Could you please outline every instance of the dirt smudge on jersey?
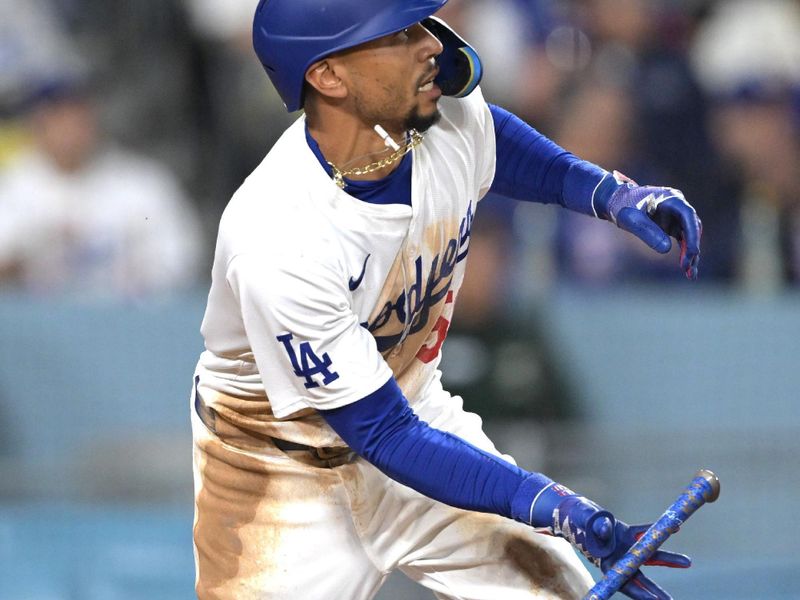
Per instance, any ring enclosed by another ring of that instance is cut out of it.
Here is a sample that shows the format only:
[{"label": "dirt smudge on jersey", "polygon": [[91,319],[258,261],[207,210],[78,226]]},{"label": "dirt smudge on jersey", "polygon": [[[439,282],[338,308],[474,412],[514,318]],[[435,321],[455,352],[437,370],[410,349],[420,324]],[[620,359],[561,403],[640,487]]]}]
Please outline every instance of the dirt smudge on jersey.
[{"label": "dirt smudge on jersey", "polygon": [[462,232],[458,220],[453,219],[442,220],[427,224],[424,230],[422,238],[426,247],[434,254],[443,252],[451,239],[459,241]]},{"label": "dirt smudge on jersey", "polygon": [[[202,394],[207,404],[217,416],[215,420],[216,427],[212,428],[222,440],[239,448],[259,450],[274,437],[314,447],[337,447],[345,445],[339,436],[330,428],[316,411],[310,408],[298,411],[288,417],[280,419],[274,416],[269,398],[265,395],[254,397],[238,397],[203,388]],[[254,444],[249,446],[251,439]]]},{"label": "dirt smudge on jersey", "polygon": [[272,446],[263,447],[264,458],[254,451],[248,452],[211,438],[202,440],[199,445],[202,485],[196,498],[197,517],[194,529],[194,537],[198,563],[197,597],[201,600],[248,600],[263,597],[271,575],[284,568],[280,563],[281,557],[286,555],[281,533],[300,527],[293,506],[309,497],[319,498],[328,494],[335,477],[329,469],[318,468],[322,461],[313,460],[314,466],[299,462],[302,452],[296,452],[299,460],[294,460]]},{"label": "dirt smudge on jersey", "polygon": [[555,598],[573,598],[572,586],[567,578],[567,573],[561,564],[555,561],[548,551],[547,547],[536,544],[525,538],[513,536],[506,541],[504,549],[505,558],[517,567],[519,571],[530,579],[532,590],[537,593],[549,593]]},{"label": "dirt smudge on jersey", "polygon": [[[197,595],[201,600],[233,597],[222,592],[230,581],[239,576],[253,575],[239,572],[249,567],[240,564],[245,553],[245,541],[241,534],[242,528],[253,522],[260,505],[270,494],[270,479],[261,460],[226,449],[218,440],[203,442],[201,451],[205,459],[201,466],[203,483],[196,500],[197,518],[194,529],[194,539],[197,552],[198,570]],[[277,531],[272,532],[267,528],[263,528],[263,545],[274,544]]]}]

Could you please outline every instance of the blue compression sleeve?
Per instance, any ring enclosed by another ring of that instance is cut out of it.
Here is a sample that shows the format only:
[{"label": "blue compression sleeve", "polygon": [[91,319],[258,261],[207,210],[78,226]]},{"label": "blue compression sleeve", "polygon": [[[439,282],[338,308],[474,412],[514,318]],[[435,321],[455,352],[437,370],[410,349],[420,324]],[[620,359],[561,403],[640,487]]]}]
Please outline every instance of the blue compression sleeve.
[{"label": "blue compression sleeve", "polygon": [[511,198],[548,204],[556,203],[575,211],[606,219],[608,200],[618,185],[615,179],[605,170],[589,162],[580,159],[563,149],[513,114],[497,106],[489,104],[495,128],[497,165],[491,191]]},{"label": "blue compression sleeve", "polygon": [[470,444],[457,436],[435,429],[419,419],[409,406],[395,380],[391,378],[387,383],[370,395],[356,402],[337,409],[320,411],[321,415],[352,449],[390,477],[434,499],[458,508],[498,514],[527,523],[531,520],[531,507],[536,494],[553,481],[542,474],[527,472]]}]

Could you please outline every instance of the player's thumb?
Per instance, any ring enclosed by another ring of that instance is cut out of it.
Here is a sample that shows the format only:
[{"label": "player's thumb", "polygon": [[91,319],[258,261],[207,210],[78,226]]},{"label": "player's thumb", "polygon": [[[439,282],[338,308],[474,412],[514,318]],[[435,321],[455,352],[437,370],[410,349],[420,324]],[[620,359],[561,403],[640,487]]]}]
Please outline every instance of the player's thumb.
[{"label": "player's thumb", "polygon": [[654,250],[660,253],[664,254],[670,251],[672,244],[670,237],[643,211],[633,207],[627,207],[620,210],[616,218],[616,222],[618,227],[633,234]]}]

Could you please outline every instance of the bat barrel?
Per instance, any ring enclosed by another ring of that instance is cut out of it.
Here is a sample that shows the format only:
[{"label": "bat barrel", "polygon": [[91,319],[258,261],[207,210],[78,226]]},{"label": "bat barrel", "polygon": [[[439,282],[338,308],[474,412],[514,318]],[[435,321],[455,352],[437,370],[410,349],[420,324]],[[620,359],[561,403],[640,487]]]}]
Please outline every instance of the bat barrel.
[{"label": "bat barrel", "polygon": [[702,469],[697,473],[692,481],[683,492],[663,514],[628,551],[606,572],[604,577],[595,585],[583,600],[606,600],[622,587],[625,583],[658,549],[694,512],[707,502],[713,502],[718,498],[720,490],[719,480],[714,473],[706,469]]}]

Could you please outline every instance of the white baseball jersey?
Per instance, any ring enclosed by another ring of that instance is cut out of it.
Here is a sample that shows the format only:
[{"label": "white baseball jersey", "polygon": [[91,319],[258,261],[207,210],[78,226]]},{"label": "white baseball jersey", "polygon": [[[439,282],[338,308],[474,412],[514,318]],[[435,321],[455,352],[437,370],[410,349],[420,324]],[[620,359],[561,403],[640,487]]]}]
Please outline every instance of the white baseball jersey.
[{"label": "white baseball jersey", "polygon": [[354,198],[335,185],[307,144],[302,118],[293,125],[236,194],[222,217],[207,312],[202,327],[207,349],[198,363],[199,391],[204,403],[216,411],[210,426],[193,410],[195,498],[196,507],[194,533],[198,599],[372,599],[390,571],[399,569],[443,598],[571,600],[583,597],[593,581],[568,543],[504,517],[456,509],[426,497],[384,475],[365,460],[341,449],[318,453],[280,449],[264,435],[323,448],[345,445],[313,409],[330,409],[354,402],[382,387],[393,373],[418,417],[489,452],[500,454],[482,430],[480,418],[463,410],[460,400],[444,391],[438,377],[439,354],[463,277],[474,211],[494,176],[495,142],[491,116],[479,91],[462,100],[441,98],[442,120],[413,152],[411,204],[375,205]]},{"label": "white baseball jersey", "polygon": [[375,205],[356,199],[335,185],[307,144],[304,117],[293,124],[232,198],[221,220],[207,310],[202,326],[206,347],[197,367],[201,387],[242,399],[236,406],[212,406],[249,429],[315,446],[343,445],[337,435],[311,409],[333,409],[356,401],[378,389],[393,374],[415,411],[426,386],[433,380],[455,300],[463,277],[472,221],[478,200],[489,190],[495,171],[495,140],[492,117],[479,90],[463,100],[441,98],[442,118],[413,152],[411,205]]}]

